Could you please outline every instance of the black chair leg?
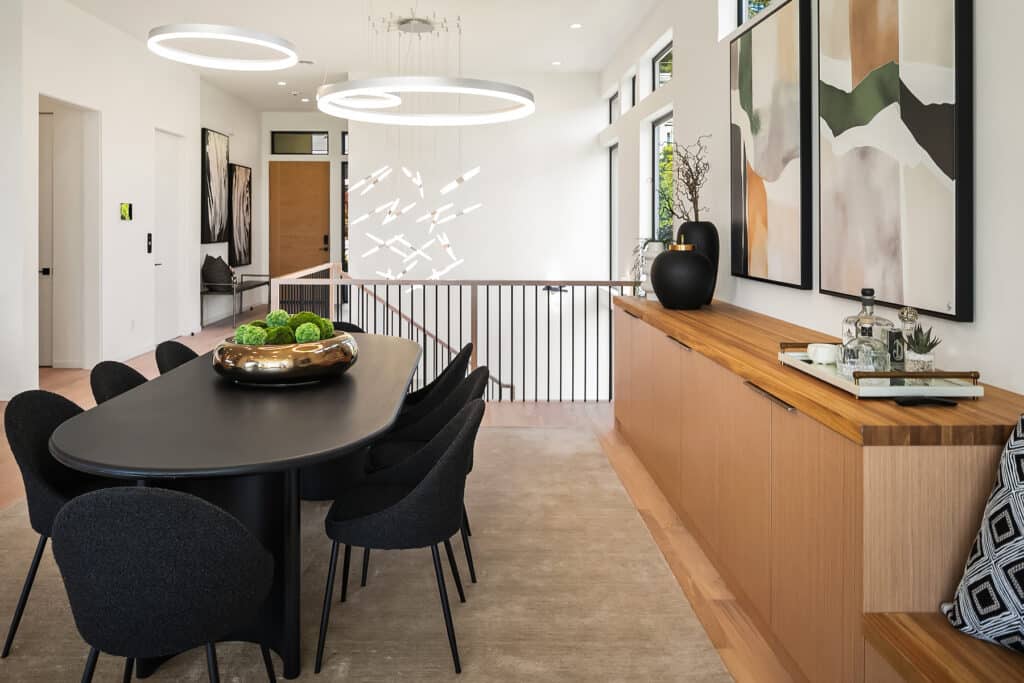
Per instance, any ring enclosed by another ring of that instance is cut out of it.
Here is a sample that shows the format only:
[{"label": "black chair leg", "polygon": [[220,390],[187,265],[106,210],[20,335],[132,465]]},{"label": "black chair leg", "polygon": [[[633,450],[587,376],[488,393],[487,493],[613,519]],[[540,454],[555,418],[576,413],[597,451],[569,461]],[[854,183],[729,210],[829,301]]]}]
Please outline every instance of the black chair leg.
[{"label": "black chair leg", "polygon": [[9,654],[18,628],[32,587],[36,576],[42,555],[48,539],[46,535],[40,535],[36,550],[14,613],[0,658],[6,658]]},{"label": "black chair leg", "polygon": [[82,683],[91,683],[99,655],[99,650],[96,648],[91,648],[88,656],[83,674],[81,679]]},{"label": "black chair leg", "polygon": [[466,601],[462,583],[451,544],[449,540],[445,540],[444,544],[449,563],[457,589],[461,603],[465,603]]},{"label": "black chair leg", "polygon": [[341,593],[341,602],[344,603],[347,599],[347,589],[351,557],[351,546],[347,544],[345,546],[343,564],[342,586]]},{"label": "black chair leg", "polygon": [[463,504],[464,522],[467,534],[472,537],[472,533],[468,517],[468,513],[466,509],[465,504]]},{"label": "black chair leg", "polygon": [[447,592],[438,547],[435,545],[431,547],[434,566],[445,623],[456,673],[461,673],[461,666]]},{"label": "black chair leg", "polygon": [[370,550],[369,548],[364,548],[363,551],[362,570],[361,577],[361,587],[365,587],[367,582],[369,564]]},{"label": "black chair leg", "polygon": [[274,667],[268,647],[261,645],[261,652],[269,683],[276,683],[276,676]]},{"label": "black chair leg", "polygon": [[219,683],[219,674],[216,651],[214,643],[208,643],[206,647],[207,663],[209,679],[210,683]]},{"label": "black chair leg", "polygon": [[123,683],[129,683],[132,679],[133,674],[134,670],[134,666],[135,660],[132,658],[126,658],[124,671],[123,676]]},{"label": "black chair leg", "polygon": [[315,664],[315,673],[319,674],[321,670],[326,634],[329,622],[330,612],[337,564],[338,546],[338,541],[333,541],[332,546],[326,587],[325,592]]},{"label": "black chair leg", "polygon": [[464,523],[461,530],[461,535],[470,575],[471,582],[475,584],[477,580],[469,537],[468,521],[464,517]]}]

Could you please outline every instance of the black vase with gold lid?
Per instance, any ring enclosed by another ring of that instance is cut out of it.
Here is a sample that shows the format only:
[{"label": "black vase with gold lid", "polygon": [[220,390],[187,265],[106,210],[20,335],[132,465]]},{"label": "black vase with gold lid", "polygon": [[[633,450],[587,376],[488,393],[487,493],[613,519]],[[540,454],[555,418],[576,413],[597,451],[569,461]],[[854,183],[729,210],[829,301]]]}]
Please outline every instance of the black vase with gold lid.
[{"label": "black vase with gold lid", "polygon": [[710,261],[702,254],[697,252],[693,244],[671,244],[669,248],[655,259],[650,271],[651,283],[659,300],[664,307],[671,310],[697,310],[710,301],[715,285],[715,271]]}]

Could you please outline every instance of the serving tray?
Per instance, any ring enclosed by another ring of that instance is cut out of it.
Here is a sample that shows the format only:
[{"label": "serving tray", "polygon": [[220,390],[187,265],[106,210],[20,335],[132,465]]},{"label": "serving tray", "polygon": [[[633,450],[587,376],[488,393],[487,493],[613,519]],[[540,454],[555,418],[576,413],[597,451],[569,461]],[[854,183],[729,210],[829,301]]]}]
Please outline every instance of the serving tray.
[{"label": "serving tray", "polygon": [[883,373],[855,372],[852,380],[842,375],[835,364],[823,365],[813,363],[806,350],[807,344],[785,344],[780,345],[779,359],[781,363],[845,391],[860,399],[914,397],[979,399],[984,396],[984,387],[979,384],[980,372],[943,372],[921,373],[889,372]]}]

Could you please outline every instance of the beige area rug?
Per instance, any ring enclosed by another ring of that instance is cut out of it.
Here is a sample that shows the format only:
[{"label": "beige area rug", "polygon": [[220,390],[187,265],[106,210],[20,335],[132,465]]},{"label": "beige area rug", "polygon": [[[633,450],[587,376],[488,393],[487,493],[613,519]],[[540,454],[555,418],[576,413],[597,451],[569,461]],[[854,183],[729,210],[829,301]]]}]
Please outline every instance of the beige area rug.
[{"label": "beige area rug", "polygon": [[[463,668],[461,677],[453,672],[429,550],[374,553],[368,587],[359,588],[360,551],[354,551],[347,603],[334,605],[322,675],[313,675],[313,662],[330,545],[321,528],[325,505],[303,507],[303,680],[352,681],[726,681],[731,679],[592,433],[573,429],[489,428],[481,432],[467,496],[479,584],[470,584],[460,540],[452,541],[467,590],[467,603],[460,604],[449,576],[449,589]],[[10,658],[0,661],[0,681],[79,681],[87,650],[76,631],[56,568],[48,549]],[[5,631],[36,543],[22,502],[0,516],[0,627]],[[258,647],[247,643],[217,646],[223,681],[266,681]],[[149,681],[206,681],[204,653],[198,649],[169,661]],[[119,681],[124,661],[101,655],[95,681]]]}]

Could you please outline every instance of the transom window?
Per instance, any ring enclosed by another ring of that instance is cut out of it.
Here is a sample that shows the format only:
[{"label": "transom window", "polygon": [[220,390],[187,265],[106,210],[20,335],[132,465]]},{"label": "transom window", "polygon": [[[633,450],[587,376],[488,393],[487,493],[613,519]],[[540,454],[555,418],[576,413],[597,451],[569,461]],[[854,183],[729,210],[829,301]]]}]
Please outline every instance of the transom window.
[{"label": "transom window", "polygon": [[272,135],[271,154],[277,155],[281,154],[292,155],[329,155],[328,133],[321,131],[312,132],[274,131]]},{"label": "transom window", "polygon": [[652,237],[664,241],[673,237],[674,229],[674,220],[673,203],[675,196],[675,177],[674,164],[675,158],[673,116],[670,114],[654,122],[653,127],[653,180],[653,202],[654,212],[652,224]]},{"label": "transom window", "polygon": [[767,9],[771,4],[773,0],[740,0],[740,8],[739,25],[754,17],[761,12]]},{"label": "transom window", "polygon": [[673,75],[673,58],[672,43],[670,43],[658,53],[653,60],[653,89],[656,90],[670,82]]},{"label": "transom window", "polygon": [[620,93],[616,92],[609,100],[609,124],[613,124],[619,119],[621,114]]}]

